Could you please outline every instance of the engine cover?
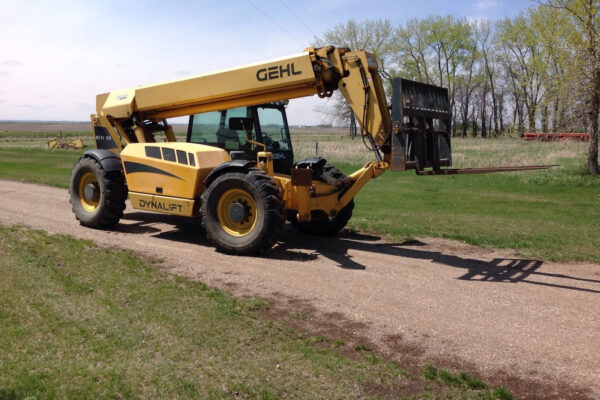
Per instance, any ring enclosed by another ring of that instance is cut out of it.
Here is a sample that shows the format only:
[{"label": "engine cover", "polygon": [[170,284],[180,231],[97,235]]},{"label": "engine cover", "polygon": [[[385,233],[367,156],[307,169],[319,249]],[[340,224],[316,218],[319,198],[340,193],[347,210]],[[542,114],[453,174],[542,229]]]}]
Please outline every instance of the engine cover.
[{"label": "engine cover", "polygon": [[129,192],[133,192],[190,199],[198,199],[204,190],[204,179],[217,165],[230,160],[230,155],[225,150],[211,146],[191,143],[168,142],[166,143],[137,143],[127,145],[120,153]]}]

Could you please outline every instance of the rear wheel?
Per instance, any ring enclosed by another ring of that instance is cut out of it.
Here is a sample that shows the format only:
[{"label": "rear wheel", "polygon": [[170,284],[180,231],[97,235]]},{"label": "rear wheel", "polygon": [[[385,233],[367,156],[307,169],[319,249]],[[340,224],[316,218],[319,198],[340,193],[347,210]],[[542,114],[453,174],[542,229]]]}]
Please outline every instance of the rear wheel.
[{"label": "rear wheel", "polygon": [[241,172],[231,172],[225,173],[215,179],[205,191],[202,196],[201,209],[202,225],[209,240],[213,242],[220,251],[235,254],[253,254],[263,252],[275,244],[283,228],[284,221],[283,204],[279,188],[275,184],[274,180],[261,170],[251,170],[245,173]]},{"label": "rear wheel", "polygon": [[[348,204],[339,211],[335,217],[329,217],[324,211],[314,211],[311,216],[311,221],[307,223],[299,223],[294,212],[290,219],[295,228],[304,233],[315,235],[332,235],[343,229],[351,218],[354,206],[353,199]],[[317,158],[300,161],[296,165],[300,168],[307,166],[313,170],[313,180],[320,181],[339,188],[344,188],[351,183],[349,178],[336,167],[326,162],[326,160]]]},{"label": "rear wheel", "polygon": [[349,179],[346,175],[333,165],[326,163],[323,167],[319,174],[314,174],[313,179],[324,182],[330,185],[341,187],[349,184]]},{"label": "rear wheel", "polygon": [[334,235],[346,226],[347,222],[351,219],[354,206],[354,201],[352,200],[337,213],[335,217],[330,217],[323,212],[314,212],[311,216],[311,221],[306,223],[299,223],[294,215],[292,218],[291,224],[301,232],[314,235]]},{"label": "rear wheel", "polygon": [[81,225],[94,228],[106,228],[116,225],[123,215],[127,194],[127,190],[123,176],[120,171],[105,171],[95,159],[88,157],[83,157],[76,162],[72,170],[69,189],[72,209]]},{"label": "rear wheel", "polygon": [[293,168],[310,168],[312,171],[312,179],[318,181],[323,182],[336,187],[341,188],[348,186],[351,183],[349,177],[347,176],[337,168],[331,164],[327,163],[327,160],[319,157],[304,159],[295,164]]}]

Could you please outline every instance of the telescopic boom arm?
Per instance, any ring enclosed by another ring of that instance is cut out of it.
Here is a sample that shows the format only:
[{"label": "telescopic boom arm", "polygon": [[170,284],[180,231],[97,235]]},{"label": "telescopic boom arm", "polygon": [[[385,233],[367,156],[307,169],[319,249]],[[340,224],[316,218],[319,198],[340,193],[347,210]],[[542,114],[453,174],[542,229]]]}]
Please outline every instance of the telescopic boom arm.
[{"label": "telescopic boom arm", "polygon": [[330,97],[335,90],[340,90],[357,117],[363,133],[374,149],[382,149],[384,154],[389,151],[390,121],[388,106],[374,54],[364,51],[355,51],[330,46],[321,48],[308,48],[302,53],[263,62],[167,82],[115,91],[97,96],[97,115],[92,117],[100,119],[101,125],[106,127],[121,150],[127,143],[152,141],[152,131],[166,131],[168,139],[174,141],[174,137],[166,125],[165,119],[205,112],[267,103],[282,100],[309,96]]}]

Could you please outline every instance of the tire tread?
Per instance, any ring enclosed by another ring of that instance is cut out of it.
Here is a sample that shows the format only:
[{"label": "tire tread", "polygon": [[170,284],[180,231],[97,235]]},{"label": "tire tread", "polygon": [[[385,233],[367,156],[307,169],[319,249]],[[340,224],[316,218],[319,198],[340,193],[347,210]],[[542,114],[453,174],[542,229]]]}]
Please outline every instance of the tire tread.
[{"label": "tire tread", "polygon": [[[285,220],[284,207],[281,191],[272,178],[259,169],[250,169],[246,172],[225,172],[212,181],[210,185],[201,196],[201,206],[200,210],[202,227],[207,237],[220,251],[231,254],[244,255],[263,253],[275,245],[283,229]],[[242,180],[256,189],[264,204],[265,214],[263,226],[258,235],[252,242],[240,245],[234,245],[221,235],[227,235],[222,229],[217,229],[213,214],[214,210],[209,209],[213,189],[228,179]]]},{"label": "tire tread", "polygon": [[[99,162],[93,158],[83,156],[74,165],[71,175],[70,184],[70,200],[71,206],[76,218],[82,226],[104,229],[109,228],[117,224],[122,217],[126,206],[125,202],[127,198],[127,189],[123,175],[120,171],[112,171],[108,172],[103,169]],[[77,202],[79,201],[76,180],[80,171],[83,170],[93,172],[103,187],[103,203],[100,204],[96,213],[90,213],[82,209]]]}]

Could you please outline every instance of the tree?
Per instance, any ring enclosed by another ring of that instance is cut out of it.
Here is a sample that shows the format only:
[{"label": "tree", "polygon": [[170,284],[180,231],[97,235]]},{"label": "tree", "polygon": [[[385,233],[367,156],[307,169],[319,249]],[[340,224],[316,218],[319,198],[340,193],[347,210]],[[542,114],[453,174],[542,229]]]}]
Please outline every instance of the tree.
[{"label": "tree", "polygon": [[429,51],[429,36],[424,22],[416,19],[412,19],[407,22],[405,27],[399,26],[395,31],[395,37],[394,41],[395,51],[393,56],[396,65],[399,67],[400,71],[406,78],[427,83],[433,83],[429,71],[430,65],[428,53]]},{"label": "tree", "polygon": [[452,126],[455,127],[456,123],[456,104],[455,100],[457,77],[459,70],[463,69],[466,62],[472,46],[471,39],[472,37],[471,26],[465,19],[456,19],[451,16],[441,17],[430,17],[425,20],[429,26],[430,46],[433,50],[434,61],[437,66],[437,73],[439,81],[439,86],[448,87],[450,104],[453,117]]},{"label": "tree", "polygon": [[536,131],[536,114],[538,106],[544,96],[544,87],[542,77],[548,62],[542,47],[538,44],[537,33],[533,25],[533,21],[530,10],[512,19],[508,18],[502,21],[499,25],[498,39],[502,50],[502,61],[505,72],[511,79],[511,87],[514,92],[515,104],[519,113],[521,112],[520,105],[524,105],[527,111],[528,129],[532,131]]},{"label": "tree", "polygon": [[491,96],[492,104],[492,111],[495,135],[498,136],[499,132],[498,115],[499,117],[498,106],[496,76],[497,65],[496,60],[496,50],[493,41],[493,31],[492,24],[488,21],[481,21],[475,25],[475,33],[479,47],[484,70]]},{"label": "tree", "polygon": [[431,16],[421,20],[411,19],[405,27],[399,26],[395,33],[396,54],[394,59],[399,67],[398,74],[408,78],[438,85],[448,89],[454,128],[456,125],[456,115],[458,115],[456,102],[457,82],[459,75],[470,62],[473,50],[471,26],[465,19],[458,19],[452,16]]},{"label": "tree", "polygon": [[[395,49],[393,41],[394,37],[394,28],[389,20],[368,20],[360,22],[350,19],[347,23],[335,25],[331,30],[324,33],[322,37],[316,38],[312,44],[315,47],[330,45],[338,47],[345,47],[355,50],[364,49],[374,53],[377,59],[379,72],[389,87],[394,76],[393,57]],[[351,121],[352,111],[339,92],[336,92],[326,108],[320,107],[317,111],[327,115],[333,120],[339,123],[347,124]]]},{"label": "tree", "polygon": [[457,102],[460,106],[460,110],[462,129],[462,136],[465,137],[467,136],[468,123],[470,107],[474,92],[477,86],[476,69],[476,65],[480,57],[476,41],[472,39],[469,46],[470,50],[466,57],[462,73],[458,75],[456,83],[456,92]]},{"label": "tree", "polygon": [[587,168],[590,173],[600,175],[600,170],[598,162],[598,134],[600,110],[600,4],[595,0],[548,0],[545,5],[565,12],[571,19],[574,30],[571,36],[571,44],[580,61],[582,76],[585,80],[585,90],[587,95],[586,114],[591,128],[587,159]]},{"label": "tree", "polygon": [[[568,37],[572,29],[569,22],[565,17],[564,13],[559,10],[547,7],[538,7],[530,12],[537,38],[538,44],[542,49],[547,60],[546,68],[541,71],[541,78],[546,91],[541,103],[541,121],[542,131],[548,132],[551,123],[553,132],[559,132],[567,128],[564,123],[565,110],[575,104],[573,93],[579,92],[572,85],[578,86],[571,76],[578,76],[574,69],[572,52],[568,43]],[[575,108],[570,111],[575,114]]]}]

